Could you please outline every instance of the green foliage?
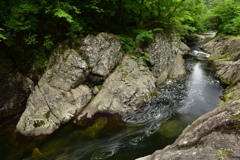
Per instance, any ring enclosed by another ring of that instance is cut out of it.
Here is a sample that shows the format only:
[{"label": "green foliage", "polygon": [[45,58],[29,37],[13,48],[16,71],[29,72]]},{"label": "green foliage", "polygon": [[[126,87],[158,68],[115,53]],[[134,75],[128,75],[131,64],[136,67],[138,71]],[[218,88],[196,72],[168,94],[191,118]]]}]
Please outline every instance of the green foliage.
[{"label": "green foliage", "polygon": [[[41,52],[47,55],[55,45],[67,39],[70,46],[75,43],[80,43],[79,37],[89,33],[94,34],[101,32],[110,32],[116,34],[123,34],[131,36],[120,36],[122,45],[125,51],[135,49],[135,36],[139,41],[154,40],[154,33],[161,31],[172,30],[176,30],[181,36],[204,28],[200,20],[203,2],[200,0],[141,0],[137,1],[121,0],[87,0],[69,1],[25,0],[17,1],[13,0],[7,1],[0,1],[0,39],[4,52],[11,57],[15,58],[13,61],[17,62],[20,56],[23,61],[32,61]],[[234,33],[238,33],[239,19],[235,17],[228,26]],[[146,62],[150,59],[147,57],[143,57]]]},{"label": "green foliage", "polygon": [[45,39],[44,44],[43,42],[43,46],[47,49],[51,49],[54,45],[55,44],[51,41],[51,37],[53,36],[49,35],[44,37]]},{"label": "green foliage", "polygon": [[38,43],[36,36],[37,38],[37,34],[31,34],[33,35],[29,35],[26,39],[25,37],[24,40],[28,45],[29,43],[29,45]]},{"label": "green foliage", "polygon": [[132,37],[124,36],[126,35],[121,35],[119,36],[121,40],[122,48],[124,50],[132,50],[136,48],[136,45],[134,39]]},{"label": "green foliage", "polygon": [[143,30],[138,30],[140,29],[136,30],[133,30],[133,32],[138,34],[136,38],[137,39],[141,41],[142,41],[151,40],[149,39],[154,40],[153,35],[154,35],[152,31],[153,30],[147,30],[149,31]]},{"label": "green foliage", "polygon": [[100,90],[101,90],[102,86],[103,85],[97,85],[96,87]]},{"label": "green foliage", "polygon": [[3,40],[7,38],[3,35],[3,33],[4,29],[0,28],[0,41],[1,43],[2,39],[1,41],[2,38]]},{"label": "green foliage", "polygon": [[204,19],[206,28],[209,29],[213,29],[218,30],[219,33],[234,35],[236,35],[240,34],[240,4],[237,2],[233,0],[213,0],[209,10],[206,13]]},{"label": "green foliage", "polygon": [[149,54],[145,54],[143,57],[143,60],[146,62],[150,61],[150,55]]}]

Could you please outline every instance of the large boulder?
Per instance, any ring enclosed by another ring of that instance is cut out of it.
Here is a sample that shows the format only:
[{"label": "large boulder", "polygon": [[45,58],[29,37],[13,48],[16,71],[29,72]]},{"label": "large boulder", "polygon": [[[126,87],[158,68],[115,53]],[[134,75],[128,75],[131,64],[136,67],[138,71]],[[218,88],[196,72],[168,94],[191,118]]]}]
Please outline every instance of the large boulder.
[{"label": "large boulder", "polygon": [[120,52],[121,48],[121,46],[120,39],[116,36],[105,33],[101,33],[96,36],[90,35],[83,39],[82,44],[81,42],[79,46],[74,47],[77,52],[89,63],[89,65],[92,69],[92,73],[105,77],[107,77],[115,67],[122,58],[122,52]]},{"label": "large boulder", "polygon": [[168,78],[176,78],[182,76],[186,73],[183,59],[181,56],[181,51],[179,48],[180,41],[178,37],[173,34],[169,35],[164,33],[160,33],[155,35],[155,40],[151,42],[148,46],[146,50],[146,53],[150,55],[150,62],[153,67],[151,68],[154,76],[157,80],[156,84],[158,85],[165,82]]},{"label": "large boulder", "polygon": [[149,70],[146,64],[141,57],[138,59],[134,57],[125,56],[122,62],[111,75],[107,78],[102,87],[100,91],[94,99],[79,116],[78,119],[87,114],[87,117],[91,117],[95,112],[99,112],[118,113],[123,114],[137,109],[138,107],[146,105],[150,101],[152,97],[151,96],[155,89],[155,78]]},{"label": "large boulder", "polygon": [[56,62],[52,67],[48,69],[41,79],[33,92],[28,99],[26,108],[19,121],[16,127],[19,132],[25,135],[31,135],[50,134],[55,130],[60,127],[60,125],[69,121],[73,116],[77,115],[88,102],[92,98],[92,93],[90,89],[86,86],[80,84],[85,81],[88,74],[88,66],[74,50],[67,50],[57,58]]}]

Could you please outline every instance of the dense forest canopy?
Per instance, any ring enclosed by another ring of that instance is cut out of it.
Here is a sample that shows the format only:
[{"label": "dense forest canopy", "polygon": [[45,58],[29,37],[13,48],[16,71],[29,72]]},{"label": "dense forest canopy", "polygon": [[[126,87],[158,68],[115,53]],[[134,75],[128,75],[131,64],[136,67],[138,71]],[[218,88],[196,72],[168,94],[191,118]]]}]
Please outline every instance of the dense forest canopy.
[{"label": "dense forest canopy", "polygon": [[[107,32],[122,35],[124,43],[131,43],[129,36],[133,38],[137,36],[140,40],[146,38],[152,38],[153,32],[162,31],[175,30],[178,35],[182,37],[192,32],[200,32],[212,29],[217,30],[222,33],[237,35],[240,31],[240,0],[131,0],[133,1],[125,0],[55,0],[51,1],[43,0],[9,0],[7,1],[0,1],[0,12],[1,16],[0,21],[0,36],[2,52],[2,56],[9,57],[12,61],[8,61],[5,59],[1,59],[0,62],[6,65],[17,65],[19,70],[27,72],[25,69],[29,67],[28,62],[37,57],[44,57],[46,58],[55,45],[67,39],[69,44],[78,42],[76,38],[90,33],[95,34],[101,32]],[[18,65],[19,59],[24,59],[29,60],[23,65]]]}]

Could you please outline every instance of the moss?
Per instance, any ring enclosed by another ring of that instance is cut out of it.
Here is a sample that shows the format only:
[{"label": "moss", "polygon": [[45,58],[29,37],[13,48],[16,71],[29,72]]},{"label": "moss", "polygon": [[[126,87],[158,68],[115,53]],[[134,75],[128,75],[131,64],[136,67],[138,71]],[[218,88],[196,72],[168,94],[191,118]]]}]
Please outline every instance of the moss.
[{"label": "moss", "polygon": [[90,100],[90,102],[94,100],[95,96],[92,96]]},{"label": "moss", "polygon": [[222,101],[217,105],[220,106],[224,104],[226,102]]},{"label": "moss", "polygon": [[222,137],[220,136],[216,136],[217,141],[218,140],[222,140]]},{"label": "moss", "polygon": [[81,137],[86,138],[96,138],[96,137],[101,129],[103,129],[103,128],[107,123],[108,121],[106,117],[101,117],[97,119],[96,119],[94,124],[90,127],[89,126],[86,130],[78,132],[79,133],[81,134]]},{"label": "moss", "polygon": [[50,116],[50,111],[48,111],[45,115],[46,118],[48,119]]},{"label": "moss", "polygon": [[103,85],[97,85],[96,87],[100,90],[101,90],[102,86]]},{"label": "moss", "polygon": [[218,157],[218,158],[227,157],[227,152],[226,152],[223,150],[218,150],[218,155],[217,153]]},{"label": "moss", "polygon": [[34,121],[34,124],[33,124],[35,128],[40,127],[45,124],[45,121],[43,120],[38,120]]},{"label": "moss", "polygon": [[240,114],[239,114],[237,115],[236,115],[234,119],[237,120],[239,120],[240,118]]},{"label": "moss", "polygon": [[156,95],[159,93],[158,89],[156,88],[155,87],[154,91],[148,93],[148,96],[150,100]]}]

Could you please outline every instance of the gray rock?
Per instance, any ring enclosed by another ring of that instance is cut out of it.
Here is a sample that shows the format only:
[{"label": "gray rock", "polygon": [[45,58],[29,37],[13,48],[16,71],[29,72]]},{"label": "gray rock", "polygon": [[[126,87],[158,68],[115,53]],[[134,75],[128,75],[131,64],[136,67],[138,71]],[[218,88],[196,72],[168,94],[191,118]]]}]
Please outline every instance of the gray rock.
[{"label": "gray rock", "polygon": [[41,79],[33,92],[28,99],[26,108],[19,121],[16,128],[21,133],[25,135],[31,135],[50,134],[55,130],[60,127],[60,125],[67,122],[74,116],[78,114],[87,103],[88,103],[92,96],[91,90],[86,86],[79,84],[85,81],[88,73],[88,66],[74,50],[66,50],[63,54],[59,56],[51,68],[48,69]]},{"label": "gray rock", "polygon": [[81,57],[73,50],[65,50],[62,56],[57,57],[57,60],[55,64],[49,69],[47,71],[43,76],[39,82],[38,85],[40,86],[47,82],[48,83],[53,87],[54,87],[61,90],[68,91],[73,88],[75,88],[85,81],[89,72],[88,69],[87,63],[81,59]]},{"label": "gray rock", "polygon": [[[155,35],[155,41],[151,42],[146,50],[146,53],[150,55],[150,63],[153,65],[152,70],[154,77],[156,77],[157,81],[156,85],[158,85],[165,82],[168,78],[176,78],[184,75],[186,72],[184,64],[184,61],[181,56],[181,50],[179,49],[179,45],[180,41],[179,40],[174,34],[170,35],[165,34],[163,33],[159,34],[161,33]],[[169,37],[173,37],[170,40]]]},{"label": "gray rock", "polygon": [[96,85],[93,89],[93,94],[96,95],[98,94],[99,90],[97,86]]},{"label": "gray rock", "polygon": [[196,42],[205,40],[207,38],[203,35],[200,35],[193,33],[186,37],[187,40],[192,42]]},{"label": "gray rock", "polygon": [[181,51],[185,54],[189,52],[191,50],[185,43],[181,42],[180,43],[179,47]]},{"label": "gray rock", "polygon": [[217,67],[218,72],[217,70],[216,76],[220,78],[225,83],[230,85],[235,83],[240,80],[240,72],[239,74],[240,66],[239,56],[240,44],[240,39],[238,38],[223,37],[225,36],[222,37],[218,37],[205,44],[201,46],[204,50],[212,54],[210,58],[213,60]]},{"label": "gray rock", "polygon": [[89,61],[89,65],[92,69],[92,73],[103,76],[103,77],[107,77],[115,67],[122,58],[122,52],[120,52],[121,48],[121,44],[119,38],[116,37],[116,36],[105,33],[101,33],[96,36],[90,35],[87,36],[80,45],[80,47],[75,47],[75,50],[77,50],[81,56],[85,58],[88,63]]},{"label": "gray rock", "polygon": [[27,103],[27,107],[20,119],[16,127],[19,132],[24,135],[32,135],[49,134],[60,127],[60,125],[69,121],[73,116],[77,115],[88,102],[91,98],[91,90],[86,86],[82,85],[78,87],[67,92],[58,90],[45,83],[42,87],[36,86],[35,91],[30,96]]},{"label": "gray rock", "polygon": [[223,51],[223,47],[226,42],[226,40],[229,38],[225,37],[218,37],[201,46],[202,49],[210,54],[214,55],[221,54]]},{"label": "gray rock", "polygon": [[157,159],[166,160],[178,160],[195,159],[204,160],[221,159],[225,159],[238,160],[240,157],[240,140],[239,142],[240,133],[238,130],[240,123],[240,109],[239,111],[240,103],[240,98],[232,100],[204,115],[199,118],[191,125],[187,127],[179,137],[173,144],[168,146],[162,150],[157,151],[153,154],[136,160],[153,160]]},{"label": "gray rock", "polygon": [[151,98],[150,94],[154,91],[155,87],[155,79],[144,62],[143,59],[131,58],[129,56],[125,56],[123,61],[121,65],[117,67],[117,69],[107,78],[102,87],[102,88],[95,98],[84,110],[81,115],[79,115],[78,119],[87,114],[88,117],[90,117],[96,112],[101,112],[116,113],[123,114],[137,109],[137,108],[147,104]]},{"label": "gray rock", "polygon": [[221,80],[222,81],[228,84],[233,84],[240,80],[240,60],[239,60],[235,62],[231,62],[225,63],[225,64],[221,69],[216,72],[216,76],[220,78]]}]

